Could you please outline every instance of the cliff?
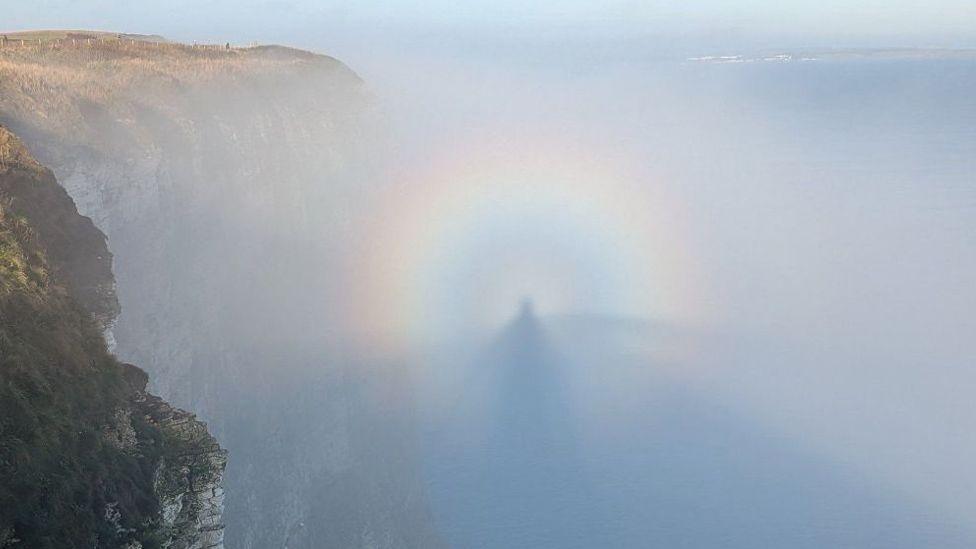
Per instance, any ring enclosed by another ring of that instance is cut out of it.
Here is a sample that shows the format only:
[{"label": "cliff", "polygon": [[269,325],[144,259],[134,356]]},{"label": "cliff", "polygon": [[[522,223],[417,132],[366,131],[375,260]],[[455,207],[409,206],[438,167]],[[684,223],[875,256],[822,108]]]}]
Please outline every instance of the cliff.
[{"label": "cliff", "polygon": [[107,350],[101,331],[119,310],[111,273],[111,257],[102,234],[88,218],[82,217],[50,171],[38,164],[19,140],[0,125],[0,547],[160,547],[183,548],[222,547],[221,482],[226,456],[200,421],[145,392],[147,375],[136,367],[118,362]]},{"label": "cliff", "polygon": [[341,266],[351,247],[352,217],[368,196],[370,164],[379,147],[374,131],[376,111],[360,77],[334,58],[282,47],[218,48],[124,40],[34,42],[0,48],[0,121],[11,127],[55,174],[79,207],[106,234],[112,251],[121,313],[108,332],[115,354],[148,370],[153,390],[165,399],[202,417],[231,456],[225,477],[227,544],[240,549],[274,547],[438,547],[417,471],[411,405],[402,398],[411,383],[395,365],[365,364],[350,358],[340,329],[347,311],[336,305],[347,297]]}]

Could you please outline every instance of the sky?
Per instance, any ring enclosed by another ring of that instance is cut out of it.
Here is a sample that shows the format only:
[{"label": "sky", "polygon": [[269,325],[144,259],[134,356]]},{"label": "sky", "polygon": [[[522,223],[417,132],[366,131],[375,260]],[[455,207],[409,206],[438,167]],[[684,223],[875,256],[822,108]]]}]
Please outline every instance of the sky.
[{"label": "sky", "polygon": [[185,41],[280,42],[294,45],[339,48],[367,37],[371,40],[460,35],[472,39],[501,30],[543,38],[547,32],[588,39],[645,39],[657,45],[737,48],[742,47],[825,46],[976,47],[976,3],[966,0],[943,0],[935,2],[919,0],[797,1],[751,0],[732,3],[715,0],[676,1],[670,0],[592,2],[578,0],[523,3],[515,0],[472,2],[387,0],[380,2],[331,2],[308,0],[170,0],[166,1],[76,0],[0,0],[0,29],[9,30],[28,28],[99,28],[105,30],[162,34]]}]

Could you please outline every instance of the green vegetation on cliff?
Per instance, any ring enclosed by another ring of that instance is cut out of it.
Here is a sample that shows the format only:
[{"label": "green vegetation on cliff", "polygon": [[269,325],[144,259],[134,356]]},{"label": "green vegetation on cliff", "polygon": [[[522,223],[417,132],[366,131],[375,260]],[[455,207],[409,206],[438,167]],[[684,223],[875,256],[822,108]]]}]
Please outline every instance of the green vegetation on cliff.
[{"label": "green vegetation on cliff", "polygon": [[[207,455],[212,440],[182,440],[165,426],[165,414],[172,411],[144,393],[147,376],[135,367],[119,363],[106,349],[99,318],[108,319],[117,309],[110,272],[111,259],[102,234],[76,211],[73,203],[48,170],[37,164],[10,133],[0,126],[0,547],[73,547],[156,547],[173,541],[173,529],[164,522],[159,485],[166,484],[168,498],[183,484],[183,455]],[[181,464],[167,470],[165,462]],[[200,473],[211,478],[217,471]]]}]

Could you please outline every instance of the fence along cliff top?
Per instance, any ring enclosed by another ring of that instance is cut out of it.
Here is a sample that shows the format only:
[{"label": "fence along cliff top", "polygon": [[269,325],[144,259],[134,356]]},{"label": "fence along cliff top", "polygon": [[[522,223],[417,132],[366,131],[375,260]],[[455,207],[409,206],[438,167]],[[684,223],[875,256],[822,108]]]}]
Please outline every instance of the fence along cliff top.
[{"label": "fence along cliff top", "polygon": [[229,43],[219,44],[183,44],[171,41],[159,35],[147,35],[93,31],[69,30],[43,30],[34,31],[0,32],[0,48],[23,47],[45,47],[57,48],[112,44],[118,46],[164,46],[195,49],[237,49]]}]

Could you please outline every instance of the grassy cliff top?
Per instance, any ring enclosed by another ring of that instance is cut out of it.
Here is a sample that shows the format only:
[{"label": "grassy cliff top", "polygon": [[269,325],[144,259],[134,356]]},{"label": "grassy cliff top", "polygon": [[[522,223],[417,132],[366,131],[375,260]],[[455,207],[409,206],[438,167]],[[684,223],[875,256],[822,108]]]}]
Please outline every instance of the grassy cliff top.
[{"label": "grassy cliff top", "polygon": [[[284,101],[308,111],[310,117],[315,109],[326,110],[347,105],[350,98],[362,97],[362,81],[342,63],[328,56],[280,46],[230,47],[223,45],[194,45],[129,38],[125,35],[97,35],[93,38],[67,38],[73,31],[45,31],[22,35],[0,34],[0,121],[26,140],[41,160],[50,164],[52,151],[37,147],[36,143],[52,137],[80,147],[128,151],[150,142],[149,125],[168,124],[181,131],[193,131],[193,123],[205,119],[235,120],[247,114],[273,116],[273,105]],[[30,36],[38,39],[20,41],[16,36]],[[62,146],[59,153],[69,150]]]},{"label": "grassy cliff top", "polygon": [[197,78],[244,71],[252,73],[260,72],[285,73],[297,70],[325,69],[351,74],[348,68],[334,58],[301,50],[274,45],[237,47],[221,44],[185,44],[167,41],[163,37],[84,31],[26,31],[0,34],[0,76],[43,77],[53,78],[52,71],[61,73],[57,80],[67,85],[84,85],[87,81],[108,83],[132,76],[158,74],[176,78],[192,76]]}]

